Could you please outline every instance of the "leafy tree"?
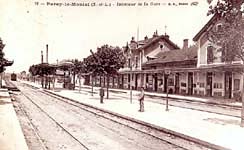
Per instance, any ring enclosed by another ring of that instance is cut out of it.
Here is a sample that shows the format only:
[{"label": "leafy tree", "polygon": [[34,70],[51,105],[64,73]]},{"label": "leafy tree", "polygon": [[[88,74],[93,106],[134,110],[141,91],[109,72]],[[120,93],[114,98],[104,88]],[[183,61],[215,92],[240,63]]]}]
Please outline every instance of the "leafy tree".
[{"label": "leafy tree", "polygon": [[123,54],[121,49],[118,47],[114,47],[106,45],[104,45],[99,48],[97,48],[97,51],[93,56],[95,60],[95,62],[93,62],[96,66],[96,70],[95,68],[94,73],[99,75],[101,74],[107,78],[107,100],[109,97],[109,78],[114,76],[118,74],[118,70],[124,65],[126,60]]},{"label": "leafy tree", "polygon": [[75,68],[77,69],[76,72],[78,78],[79,84],[79,93],[81,91],[81,87],[82,83],[81,82],[81,78],[85,78],[84,74],[87,72],[85,66],[84,61],[79,61],[77,65],[76,64],[74,65],[78,67]]},{"label": "leafy tree", "polygon": [[5,60],[4,59],[4,54],[3,50],[5,46],[5,43],[4,45],[2,39],[0,39],[0,73],[1,73],[5,70],[4,65]]},{"label": "leafy tree", "polygon": [[228,62],[232,61],[237,58],[243,60],[244,62],[244,50],[243,52],[244,44],[244,23],[242,19],[241,4],[244,2],[241,0],[221,0],[223,1],[218,1],[216,5],[214,6],[211,5],[207,15],[209,15],[213,14],[216,19],[221,21],[221,28],[217,29],[213,29],[208,31],[208,39],[212,42],[221,47],[221,48],[218,50],[222,52],[222,60]]},{"label": "leafy tree", "polygon": [[83,62],[78,60],[79,59],[73,59],[72,61],[73,65],[72,69],[73,75],[73,83],[75,86],[75,82],[76,80],[75,78],[76,74],[79,81],[79,92],[81,89],[81,81],[82,73],[86,72],[85,71],[84,64]]},{"label": "leafy tree", "polygon": [[[215,6],[211,5],[207,15],[209,15],[213,14],[216,19],[216,20],[220,20],[222,24],[221,28],[218,30],[214,30],[213,28],[207,32],[208,38],[210,41],[221,47],[219,50],[222,54],[222,60],[226,62],[230,62],[236,60],[234,59],[239,59],[243,61],[244,61],[244,21],[242,17],[242,9],[241,7],[244,2],[243,0],[219,0]],[[242,102],[242,106],[241,125],[243,128],[244,124],[244,88],[241,95]]]},{"label": "leafy tree", "polygon": [[49,63],[42,63],[40,64],[30,66],[29,71],[33,76],[39,75],[40,77],[41,75],[42,80],[41,78],[42,82],[41,80],[42,87],[44,87],[44,84],[43,77],[46,77],[45,80],[46,81],[45,88],[47,88],[47,84],[50,90],[50,81],[48,76],[50,75],[54,75],[56,71],[56,66],[48,64]]},{"label": "leafy tree", "polygon": [[34,83],[35,81],[35,76],[37,75],[37,71],[35,67],[35,65],[33,65],[29,67],[29,71],[31,75],[34,79]]},{"label": "leafy tree", "polygon": [[[5,71],[5,67],[7,66],[11,66],[13,63],[13,61],[8,61],[8,60],[4,58],[4,54],[3,50],[5,46],[5,44],[3,44],[3,42],[1,38],[0,39],[0,73],[4,72]],[[0,86],[2,87],[2,76],[1,74]]]},{"label": "leafy tree", "polygon": [[90,55],[86,58],[84,59],[83,64],[83,70],[80,71],[84,74],[88,74],[92,77],[91,81],[92,85],[92,89],[91,90],[93,96],[93,79],[96,75],[100,75],[103,71],[101,71],[101,66],[99,65],[97,57],[96,58],[95,54],[91,54],[93,55]]}]

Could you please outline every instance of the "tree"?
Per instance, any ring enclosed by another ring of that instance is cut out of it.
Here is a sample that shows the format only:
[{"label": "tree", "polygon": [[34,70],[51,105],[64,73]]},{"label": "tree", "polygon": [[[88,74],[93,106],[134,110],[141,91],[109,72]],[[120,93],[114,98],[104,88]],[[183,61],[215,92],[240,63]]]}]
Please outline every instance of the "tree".
[{"label": "tree", "polygon": [[97,51],[95,55],[94,53],[94,57],[96,60],[97,64],[97,68],[96,73],[99,74],[106,76],[107,80],[107,100],[109,97],[109,81],[110,77],[113,77],[118,74],[118,70],[122,67],[124,66],[126,60],[123,54],[121,49],[118,47],[114,47],[106,45],[104,45],[97,49]]},{"label": "tree", "polygon": [[[8,61],[8,60],[4,58],[4,54],[3,50],[5,46],[5,44],[3,44],[3,42],[1,38],[0,39],[0,73],[4,72],[5,71],[5,67],[7,66],[11,66],[13,63],[13,61]],[[2,75],[1,73],[0,87],[2,87]]]},{"label": "tree", "polygon": [[82,83],[81,82],[81,78],[85,76],[83,75],[87,72],[85,66],[84,61],[79,61],[79,62],[77,66],[77,72],[76,72],[79,84],[79,93],[81,91],[81,87]]},{"label": "tree", "polygon": [[37,71],[35,67],[35,65],[33,65],[29,67],[29,71],[31,75],[34,79],[34,83],[35,81],[35,76],[37,75]]},{"label": "tree", "polygon": [[86,58],[84,59],[83,64],[83,69],[85,70],[80,71],[84,74],[88,74],[92,77],[91,80],[92,88],[91,91],[93,96],[93,80],[94,76],[99,75],[102,73],[103,73],[103,71],[101,67],[98,62],[98,58],[95,56],[96,55],[92,53],[92,55],[90,55]]},{"label": "tree", "polygon": [[228,62],[232,61],[237,58],[243,60],[244,62],[244,53],[243,49],[244,43],[243,44],[244,38],[244,23],[241,17],[242,17],[241,7],[240,7],[243,2],[240,0],[221,0],[223,1],[218,1],[216,5],[214,6],[210,6],[210,11],[209,9],[208,15],[214,14],[214,16],[217,20],[221,20],[221,28],[209,30],[208,33],[208,39],[213,43],[214,43],[222,48],[218,49],[223,53],[222,57],[223,61],[227,61]]},{"label": "tree", "polygon": [[72,70],[73,74],[73,83],[75,86],[75,82],[76,80],[75,78],[76,74],[79,81],[79,92],[81,89],[81,80],[82,74],[86,72],[84,65],[84,62],[77,60],[79,59],[74,59],[71,61],[73,64]]},{"label": "tree", "polygon": [[[240,59],[240,60],[244,61],[244,21],[242,17],[242,12],[241,7],[244,1],[242,0],[219,0],[216,5],[213,6],[211,5],[207,15],[209,15],[213,14],[216,19],[217,20],[221,20],[222,26],[221,24],[221,28],[217,30],[212,28],[212,29],[207,32],[208,38],[210,41],[220,47],[222,47],[218,50],[221,51],[222,55],[222,60],[226,62],[230,62],[236,59]],[[242,103],[241,122],[241,126],[244,127],[244,88],[242,88],[243,90],[241,95]]]},{"label": "tree", "polygon": [[[33,65],[29,67],[29,72],[34,76],[38,75],[41,76],[42,80],[41,83],[42,81],[41,85],[42,83],[42,87],[46,88],[47,88],[47,84],[49,89],[50,89],[50,82],[49,75],[54,75],[56,71],[56,66],[48,64],[49,63],[40,63],[42,64]],[[46,77],[45,82],[45,87],[44,86],[43,77]]]}]

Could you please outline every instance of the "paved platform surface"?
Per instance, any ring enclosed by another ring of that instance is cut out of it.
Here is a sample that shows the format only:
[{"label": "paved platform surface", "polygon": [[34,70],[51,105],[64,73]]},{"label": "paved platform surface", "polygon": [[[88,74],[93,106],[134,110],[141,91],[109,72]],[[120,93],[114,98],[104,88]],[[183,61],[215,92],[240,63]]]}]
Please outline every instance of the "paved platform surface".
[{"label": "paved platform surface", "polygon": [[[168,94],[169,99],[170,98],[177,99],[182,99],[192,101],[199,101],[208,103],[219,104],[230,106],[241,107],[242,105],[242,103],[234,100],[234,99],[215,98],[213,97],[198,97],[194,96],[182,95]],[[145,94],[149,96],[164,97],[166,97],[166,93],[152,92],[145,91]],[[109,90],[121,92],[128,93],[129,95],[129,90],[125,89],[116,89],[110,88]],[[132,90],[134,95],[139,93],[140,92],[136,90]],[[84,85],[81,87],[90,88],[92,87],[85,85]],[[95,91],[96,90],[100,89],[100,87],[94,87]],[[79,89],[78,87],[75,89]]]},{"label": "paved platform surface", "polygon": [[17,117],[9,94],[7,90],[8,89],[1,89],[0,87],[0,150],[28,150],[28,147],[25,140],[19,121]]},{"label": "paved platform surface", "polygon": [[[84,92],[76,90],[76,91],[59,89],[60,90],[51,90],[49,91],[64,97],[70,98],[80,102],[117,113],[141,121],[160,127],[165,128],[184,135],[188,136],[193,137],[202,141],[205,141],[211,144],[220,146],[228,149],[239,150],[244,150],[243,138],[244,140],[244,128],[240,128],[240,118],[199,111],[193,110],[170,106],[170,110],[165,112],[165,105],[153,103],[145,101],[145,112],[138,112],[139,104],[137,98],[137,92],[133,92],[133,100],[130,104],[129,95],[128,93],[128,98],[118,98],[110,93],[110,99],[104,99],[104,104],[100,104],[99,97],[97,93],[92,96]],[[34,86],[40,87],[40,85],[26,82]],[[233,105],[237,105],[234,102]],[[199,98],[194,99],[198,100]]]}]

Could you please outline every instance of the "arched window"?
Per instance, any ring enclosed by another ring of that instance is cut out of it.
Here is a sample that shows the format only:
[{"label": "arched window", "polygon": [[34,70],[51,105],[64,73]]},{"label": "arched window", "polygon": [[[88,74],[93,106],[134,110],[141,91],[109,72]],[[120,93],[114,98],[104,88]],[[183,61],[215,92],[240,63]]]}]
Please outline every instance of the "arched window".
[{"label": "arched window", "polygon": [[164,46],[163,44],[160,44],[160,49],[163,50]]},{"label": "arched window", "polygon": [[214,50],[213,46],[209,45],[207,48],[207,63],[210,64],[208,63],[213,63],[214,58],[213,51]]},{"label": "arched window", "polygon": [[223,29],[223,25],[220,23],[216,25],[216,31],[222,31]]}]

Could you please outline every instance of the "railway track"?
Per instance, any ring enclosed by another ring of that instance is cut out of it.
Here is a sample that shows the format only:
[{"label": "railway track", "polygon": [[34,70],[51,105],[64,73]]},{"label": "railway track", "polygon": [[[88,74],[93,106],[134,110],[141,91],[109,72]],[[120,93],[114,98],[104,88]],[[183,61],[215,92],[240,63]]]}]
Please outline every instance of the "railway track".
[{"label": "railway track", "polygon": [[[179,135],[167,130],[163,130],[160,128],[156,127],[152,127],[151,125],[135,120],[128,119],[127,117],[119,115],[119,114],[112,112],[106,111],[108,110],[99,109],[95,107],[67,98],[65,98],[55,94],[48,91],[39,91],[46,95],[50,96],[75,107],[85,110],[98,116],[103,118],[122,125],[133,129],[158,139],[168,143],[177,147],[181,149],[192,149],[192,147],[196,147],[199,149],[223,149],[225,148],[220,148],[217,146],[209,147],[208,143],[195,141],[196,140],[189,141],[189,138],[186,136],[179,136]],[[151,128],[151,131],[148,131],[148,128]],[[185,144],[174,144],[176,143],[183,143]],[[177,139],[176,142],[175,143],[175,139]],[[138,129],[138,125],[140,126]],[[178,141],[180,138],[180,142]],[[31,86],[30,86],[30,87],[34,88]],[[151,133],[154,132],[153,134]]]},{"label": "railway track", "polygon": [[[38,142],[39,144],[40,142],[40,147],[38,148],[41,148],[43,150],[48,150],[48,148],[47,148],[42,140],[42,139],[39,133],[38,134],[38,130],[37,128],[32,121],[32,120],[28,114],[22,107],[22,106],[19,105],[21,104],[14,104],[15,109],[18,109],[25,117],[26,119],[27,117],[28,123],[29,125],[32,131],[33,131]],[[11,94],[9,95],[13,98],[14,96]]]},{"label": "railway track", "polygon": [[[68,105],[70,105],[86,111],[95,115],[100,118],[102,118],[113,122],[130,128],[137,131],[148,135],[158,139],[159,140],[160,140],[174,146],[174,150],[175,149],[187,150],[189,148],[185,148],[184,146],[181,146],[172,142],[172,141],[165,140],[149,134],[147,132],[140,130],[139,130],[135,127],[130,126],[129,127],[128,122],[132,122],[126,118],[122,118],[116,114],[102,110],[100,110],[94,107],[80,103],[71,99],[63,98],[46,91],[38,91],[45,95],[47,95],[49,96],[65,103]],[[86,146],[74,136],[64,127],[59,123],[37,104],[28,96],[26,94],[22,93],[25,97],[26,97],[39,109],[44,113],[66,132],[71,136],[84,147],[88,150],[90,149]],[[175,137],[173,134],[169,135],[169,133],[166,133],[169,138]],[[127,123],[121,123],[121,119],[124,119]],[[139,122],[135,122],[131,121],[135,124]],[[139,124],[143,125],[142,123]],[[189,143],[188,140],[187,142]],[[200,149],[202,149],[201,147]],[[192,143],[193,145],[193,142]]]},{"label": "railway track", "polygon": [[71,133],[64,127],[58,122],[50,115],[36,103],[28,96],[22,92],[23,95],[32,103],[42,112],[49,118],[54,122],[55,122],[55,124],[59,127],[73,139],[79,143],[85,150],[92,150],[88,148],[83,142],[79,140]]},{"label": "railway track", "polygon": [[[189,137],[188,137],[184,135],[180,135],[166,129],[163,129],[159,127],[153,127],[149,124],[144,123],[137,120],[129,119],[126,117],[116,113],[107,111],[108,110],[99,109],[95,107],[67,98],[56,95],[55,94],[48,91],[38,91],[42,93],[42,94],[47,95],[58,100],[70,105],[86,111],[95,115],[101,118],[103,118],[118,124],[120,124],[127,127],[147,135],[152,136],[152,137],[167,143],[174,146],[174,147],[178,147],[175,149],[182,149],[186,150],[191,149],[194,147],[194,149],[225,149],[225,148],[214,145],[209,146],[209,143],[203,141],[199,142],[198,140],[189,140]],[[40,110],[54,122],[63,130],[79,143],[79,144],[87,150],[89,150],[89,149],[83,142],[79,140],[71,133],[64,127],[59,123],[43,109],[28,96],[23,93],[22,94],[30,101]],[[33,89],[37,89],[32,86],[25,84]]]},{"label": "railway track", "polygon": [[[38,109],[44,114],[51,120],[62,130],[66,133],[73,139],[80,144],[80,146],[84,148],[84,150],[90,150],[83,142],[79,140],[71,133],[64,127],[51,116],[43,109],[36,103],[27,95],[25,93],[21,92],[21,94],[25,97]],[[39,133],[37,128],[28,114],[21,106],[16,106],[15,104],[15,107],[19,107],[18,108],[21,112],[28,120],[28,122],[30,126],[30,128],[34,131],[35,135],[35,136],[38,140],[41,146],[40,148],[43,150],[49,150],[49,149],[45,144],[42,139]],[[16,91],[20,92],[20,91],[12,82],[8,81],[6,81],[6,85],[11,88],[8,89],[12,91]],[[14,99],[13,93],[10,92],[10,96]],[[35,89],[37,89],[36,87]]]}]

